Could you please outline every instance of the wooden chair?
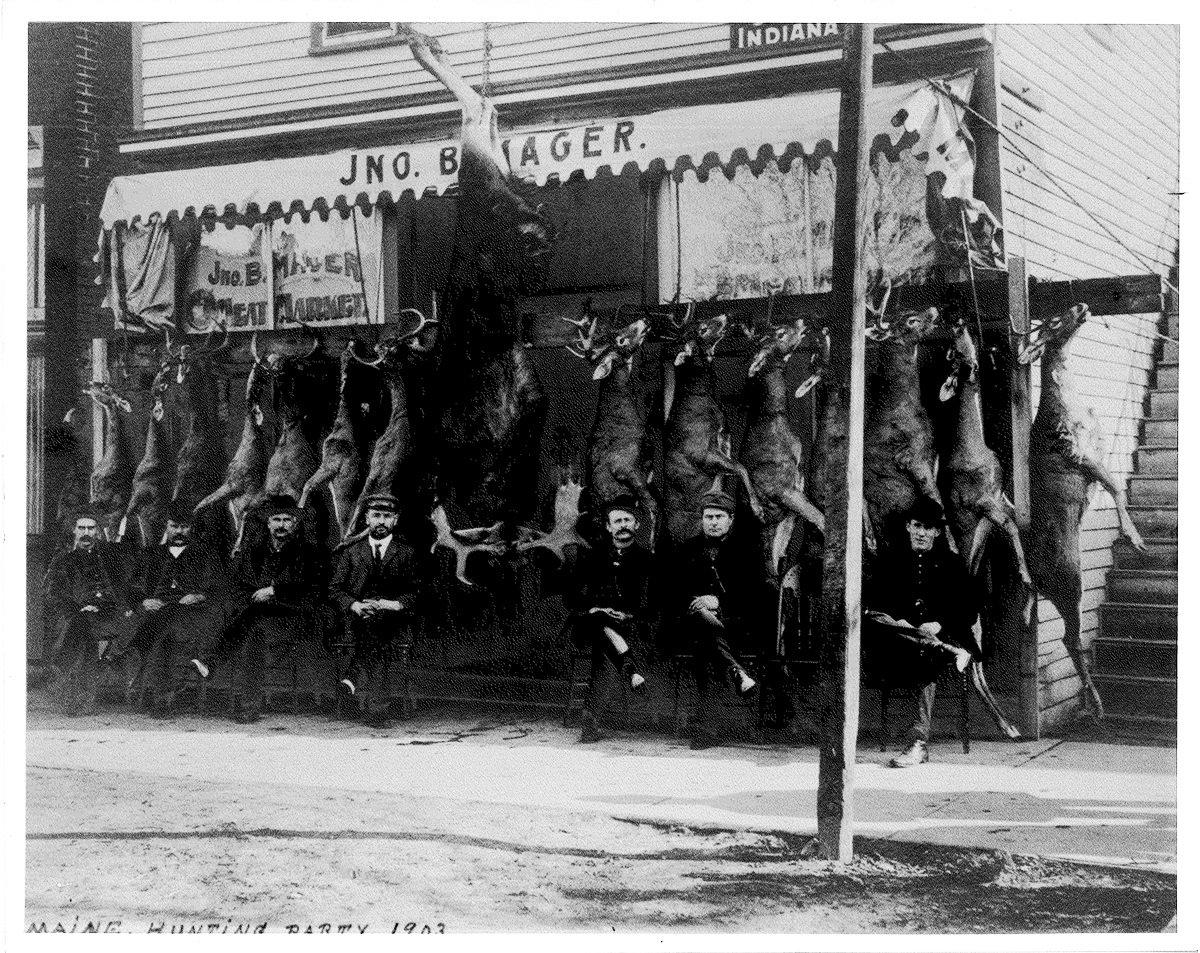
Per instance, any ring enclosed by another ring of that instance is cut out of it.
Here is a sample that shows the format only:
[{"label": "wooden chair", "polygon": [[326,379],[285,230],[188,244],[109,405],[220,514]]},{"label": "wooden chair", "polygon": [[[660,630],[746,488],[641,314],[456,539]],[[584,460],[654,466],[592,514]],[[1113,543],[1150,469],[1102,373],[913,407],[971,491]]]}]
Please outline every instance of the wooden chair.
[{"label": "wooden chair", "polygon": [[[684,676],[694,673],[694,653],[676,653],[669,656],[668,667],[672,672],[673,682],[673,716],[675,737],[680,737],[687,726],[687,716],[682,712],[681,699]],[[756,697],[745,703],[744,707],[754,706],[756,710],[755,728],[761,728],[765,721],[766,692],[764,688],[766,669],[770,659],[764,655],[735,653],[739,662],[758,683]]]},{"label": "wooden chair", "polygon": [[[970,754],[970,745],[969,698],[971,690],[969,670],[960,673],[950,664],[939,674],[938,681],[939,688],[947,684],[957,684],[959,688],[959,734],[964,754]],[[891,696],[896,690],[907,697],[913,697],[917,691],[910,687],[899,687],[890,685],[884,680],[876,679],[866,687],[880,691],[880,718],[879,735],[881,752],[886,751],[890,737],[888,719],[888,709]]]},{"label": "wooden chair", "polygon": [[[590,648],[581,650],[568,639],[568,688],[563,710],[563,727],[570,727],[573,713],[577,712],[582,716],[590,686],[592,652]],[[624,726],[627,730],[631,723],[630,700],[631,687],[625,678],[620,678],[622,710]]]}]

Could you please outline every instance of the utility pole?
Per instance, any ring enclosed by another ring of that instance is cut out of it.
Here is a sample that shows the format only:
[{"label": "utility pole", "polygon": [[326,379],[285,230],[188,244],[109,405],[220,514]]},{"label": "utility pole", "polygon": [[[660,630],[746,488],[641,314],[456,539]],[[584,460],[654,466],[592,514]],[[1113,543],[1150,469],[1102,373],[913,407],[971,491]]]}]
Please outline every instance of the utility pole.
[{"label": "utility pole", "polygon": [[820,856],[845,862],[853,858],[853,791],[859,712],[861,594],[863,450],[866,275],[863,262],[869,147],[865,121],[866,103],[873,86],[873,25],[851,25],[844,27],[834,224],[832,288],[829,313],[830,359],[826,420],[828,484],[826,505],[820,665],[821,705],[821,737],[817,807]]}]

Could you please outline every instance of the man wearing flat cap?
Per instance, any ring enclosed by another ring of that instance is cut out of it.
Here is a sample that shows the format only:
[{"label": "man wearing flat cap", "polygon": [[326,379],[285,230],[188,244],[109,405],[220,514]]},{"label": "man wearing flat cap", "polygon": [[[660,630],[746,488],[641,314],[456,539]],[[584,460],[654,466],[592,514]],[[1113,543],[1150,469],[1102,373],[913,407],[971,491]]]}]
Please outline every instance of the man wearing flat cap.
[{"label": "man wearing flat cap", "polygon": [[213,669],[232,660],[233,718],[242,724],[260,720],[265,670],[269,656],[272,660],[288,659],[295,653],[315,654],[323,640],[325,628],[332,624],[327,600],[328,566],[322,550],[303,539],[300,510],[291,495],[271,495],[257,509],[266,522],[267,538],[237,553],[230,567],[234,620],[223,635],[191,662],[202,678],[209,678]]},{"label": "man wearing flat cap", "polygon": [[54,557],[44,578],[44,596],[53,631],[53,640],[50,656],[57,675],[56,688],[67,715],[94,714],[102,658],[115,659],[129,646],[135,631],[131,560],[122,548],[102,539],[100,515],[85,508],[74,519],[72,548]]},{"label": "man wearing flat cap", "polygon": [[977,593],[960,557],[945,543],[943,508],[935,501],[921,498],[904,517],[903,530],[881,553],[864,589],[865,614],[862,643],[865,669],[871,674],[894,685],[912,685],[918,687],[916,713],[908,734],[908,748],[889,762],[891,767],[906,768],[926,762],[938,674],[951,666],[962,672],[971,662],[976,647],[972,627],[978,615]]},{"label": "man wearing flat cap", "polygon": [[390,702],[410,645],[410,624],[414,617],[420,587],[415,550],[397,536],[398,500],[387,493],[370,496],[365,502],[366,534],[338,552],[330,585],[330,596],[348,618],[355,649],[348,672],[339,685],[346,694],[359,696],[365,722],[375,727],[387,727]]},{"label": "man wearing flat cap", "polygon": [[634,644],[645,641],[653,622],[652,555],[635,540],[639,525],[637,499],[630,495],[621,495],[609,501],[603,508],[608,539],[603,547],[596,547],[579,556],[573,588],[567,596],[573,640],[578,649],[591,652],[591,667],[582,720],[581,743],[592,743],[602,738],[598,721],[604,706],[606,659],[635,692],[642,690],[646,684],[634,652]]},{"label": "man wearing flat cap", "polygon": [[735,646],[753,639],[762,607],[768,600],[764,580],[757,575],[758,561],[734,549],[732,535],[735,500],[717,486],[702,497],[701,533],[681,546],[676,574],[677,588],[673,601],[682,618],[681,628],[687,648],[694,654],[697,691],[697,716],[691,744],[696,750],[717,745],[710,679],[711,670],[728,679],[738,696],[750,695],[758,686],[736,657]]},{"label": "man wearing flat cap", "polygon": [[219,638],[228,620],[228,580],[217,551],[204,542],[193,537],[193,517],[190,509],[176,501],[168,507],[165,542],[144,551],[137,582],[141,600],[138,610],[140,618],[135,644],[145,655],[143,670],[144,692],[150,712],[161,717],[170,717],[175,693],[179,687],[172,668],[177,654],[184,660],[197,656],[198,650]]}]

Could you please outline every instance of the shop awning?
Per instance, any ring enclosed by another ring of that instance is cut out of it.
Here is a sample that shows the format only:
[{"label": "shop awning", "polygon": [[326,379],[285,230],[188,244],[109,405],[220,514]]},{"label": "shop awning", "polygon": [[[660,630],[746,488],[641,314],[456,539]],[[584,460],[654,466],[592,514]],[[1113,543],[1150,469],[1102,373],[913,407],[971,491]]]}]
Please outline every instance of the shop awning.
[{"label": "shop awning", "polygon": [[[539,184],[578,173],[590,178],[604,167],[618,174],[631,165],[644,172],[656,164],[678,174],[690,167],[702,171],[749,161],[817,153],[823,148],[836,151],[839,91],[827,90],[753,101],[666,109],[640,115],[604,118],[568,126],[517,129],[506,133],[506,150],[513,173]],[[376,203],[405,194],[442,193],[457,182],[458,141],[453,138],[311,156],[116,177],[109,185],[101,212],[103,227],[161,216],[209,213],[270,216],[324,205],[335,208]],[[941,155],[948,140],[957,139],[962,110],[946,96],[922,81],[876,87],[868,105],[870,136],[885,135],[895,145],[907,131],[917,135],[914,152],[930,152],[930,163],[948,174],[945,194],[970,196],[970,186]],[[942,78],[962,101],[970,101],[973,71]]]}]

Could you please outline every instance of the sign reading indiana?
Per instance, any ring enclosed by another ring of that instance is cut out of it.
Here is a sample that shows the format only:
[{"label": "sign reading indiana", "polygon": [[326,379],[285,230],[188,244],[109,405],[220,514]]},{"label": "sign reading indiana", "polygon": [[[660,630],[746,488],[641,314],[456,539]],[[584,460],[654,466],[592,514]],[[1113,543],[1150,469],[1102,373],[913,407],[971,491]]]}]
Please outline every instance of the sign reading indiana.
[{"label": "sign reading indiana", "polygon": [[822,40],[840,37],[839,23],[731,23],[730,28],[730,43],[733,50],[757,49],[771,47],[799,47],[815,45]]}]

